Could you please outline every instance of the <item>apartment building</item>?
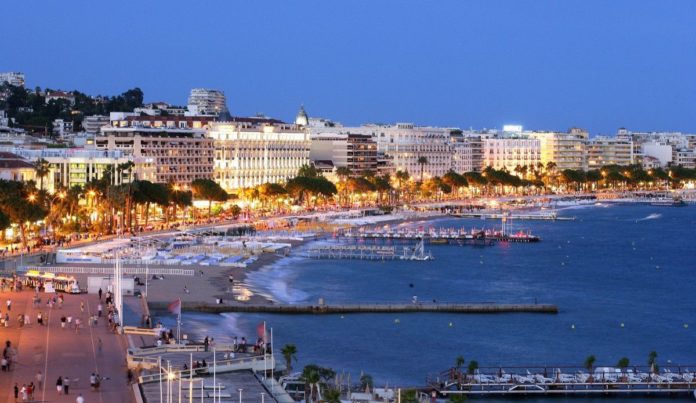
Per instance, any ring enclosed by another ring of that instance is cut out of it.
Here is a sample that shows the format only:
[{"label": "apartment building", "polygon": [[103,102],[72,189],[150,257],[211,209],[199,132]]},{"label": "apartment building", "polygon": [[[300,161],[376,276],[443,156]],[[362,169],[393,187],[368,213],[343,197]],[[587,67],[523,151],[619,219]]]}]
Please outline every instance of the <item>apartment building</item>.
[{"label": "apartment building", "polygon": [[349,169],[353,174],[358,175],[368,171],[375,173],[378,171],[378,158],[377,143],[373,140],[371,136],[363,134],[354,134],[324,133],[311,136],[310,160],[314,162],[319,161],[331,161],[333,167],[344,167]]},{"label": "apartment building", "polygon": [[598,169],[607,165],[630,165],[636,163],[636,159],[634,153],[633,143],[631,140],[614,137],[600,136],[588,140],[587,147],[587,169]]}]

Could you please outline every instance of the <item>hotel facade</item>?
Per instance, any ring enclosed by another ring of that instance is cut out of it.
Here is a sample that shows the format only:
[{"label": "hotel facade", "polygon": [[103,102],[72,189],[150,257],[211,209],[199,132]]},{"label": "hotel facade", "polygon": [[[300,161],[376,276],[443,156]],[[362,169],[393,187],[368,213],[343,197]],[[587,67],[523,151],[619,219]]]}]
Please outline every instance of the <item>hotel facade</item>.
[{"label": "hotel facade", "polygon": [[256,186],[268,182],[282,183],[295,176],[303,165],[309,165],[310,145],[310,135],[303,127],[269,119],[247,118],[238,118],[233,121],[211,123],[207,133],[208,139],[213,142],[214,156],[214,179],[224,189],[229,191]]}]

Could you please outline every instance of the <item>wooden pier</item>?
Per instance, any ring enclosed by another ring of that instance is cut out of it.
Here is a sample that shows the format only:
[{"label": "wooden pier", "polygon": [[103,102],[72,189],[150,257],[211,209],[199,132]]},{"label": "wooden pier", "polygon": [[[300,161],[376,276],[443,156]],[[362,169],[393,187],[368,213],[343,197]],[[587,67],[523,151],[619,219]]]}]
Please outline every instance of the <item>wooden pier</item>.
[{"label": "wooden pier", "polygon": [[[509,304],[487,303],[456,304],[442,303],[366,304],[327,304],[305,305],[263,304],[245,304],[241,303],[229,304],[211,304],[189,303],[183,302],[183,310],[213,313],[238,312],[287,314],[342,314],[365,313],[418,313],[422,312],[437,313],[482,314],[511,313],[533,313],[556,314],[560,311],[557,306],[552,304]],[[150,303],[150,309],[161,310],[167,309],[167,303]]]},{"label": "wooden pier", "polygon": [[460,213],[451,213],[450,215],[454,217],[463,218],[493,219],[499,220],[504,218],[514,220],[535,220],[558,221],[571,221],[575,220],[575,217],[559,216],[555,213],[522,214],[492,213],[466,212]]}]

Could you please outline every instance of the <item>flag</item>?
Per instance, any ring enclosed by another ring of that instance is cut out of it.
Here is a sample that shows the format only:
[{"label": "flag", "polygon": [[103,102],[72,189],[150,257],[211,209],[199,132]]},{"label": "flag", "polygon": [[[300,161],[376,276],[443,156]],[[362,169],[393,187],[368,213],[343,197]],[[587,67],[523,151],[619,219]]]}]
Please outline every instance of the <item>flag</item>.
[{"label": "flag", "polygon": [[257,334],[259,338],[263,340],[264,343],[268,342],[267,341],[266,327],[265,322],[260,322],[257,326]]},{"label": "flag", "polygon": [[182,305],[181,300],[180,298],[168,304],[168,309],[171,313],[179,315],[181,315],[181,307]]}]

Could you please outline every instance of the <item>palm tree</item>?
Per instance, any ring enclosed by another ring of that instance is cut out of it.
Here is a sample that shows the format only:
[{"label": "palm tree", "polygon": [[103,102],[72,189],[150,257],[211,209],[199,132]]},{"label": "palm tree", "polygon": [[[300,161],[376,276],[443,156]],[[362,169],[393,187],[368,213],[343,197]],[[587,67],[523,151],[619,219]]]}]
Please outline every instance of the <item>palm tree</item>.
[{"label": "palm tree", "polygon": [[461,369],[465,362],[465,358],[464,357],[460,355],[461,356],[457,356],[455,360],[455,366],[457,369]]},{"label": "palm tree", "polygon": [[297,355],[297,347],[293,344],[287,344],[281,349],[281,353],[286,361],[286,372],[290,374],[292,367],[292,360],[297,360],[296,353]]},{"label": "palm tree", "polygon": [[471,360],[473,361],[470,361],[467,369],[469,375],[473,375],[479,367],[479,365],[477,361],[475,360]]},{"label": "palm tree", "polygon": [[36,175],[39,179],[40,183],[40,191],[44,191],[44,179],[50,172],[50,164],[46,159],[41,158],[36,161],[34,169]]},{"label": "palm tree", "polygon": [[371,375],[367,374],[362,374],[360,377],[360,381],[361,387],[363,390],[367,390],[368,388],[372,388],[374,383],[373,384],[373,379]]},{"label": "palm tree", "polygon": [[658,355],[656,351],[652,351],[649,353],[648,360],[648,364],[652,373],[656,373],[660,370],[659,369],[657,365],[657,357]]},{"label": "palm tree", "polygon": [[404,182],[408,181],[410,177],[409,173],[406,171],[397,170],[394,175],[398,185],[398,190],[399,194],[403,194],[404,190],[403,186]]},{"label": "palm tree", "polygon": [[308,365],[303,371],[301,378],[305,381],[305,400],[307,403],[311,403],[316,401],[319,393],[319,384],[321,377],[318,371],[314,368]]},{"label": "palm tree", "polygon": [[325,392],[325,393],[323,397],[325,403],[341,403],[341,394],[339,390],[335,389],[330,389]]},{"label": "palm tree", "polygon": [[590,375],[590,379],[592,379],[592,374],[595,362],[596,362],[596,357],[593,355],[589,355],[586,359],[584,363],[584,366],[588,371]]},{"label": "palm tree", "polygon": [[616,367],[620,369],[622,373],[625,373],[627,367],[629,366],[630,362],[628,358],[627,357],[623,357],[617,362]]},{"label": "palm tree", "polygon": [[423,182],[424,166],[429,163],[427,157],[423,156],[422,156],[418,158],[417,162],[420,166],[420,182]]}]

